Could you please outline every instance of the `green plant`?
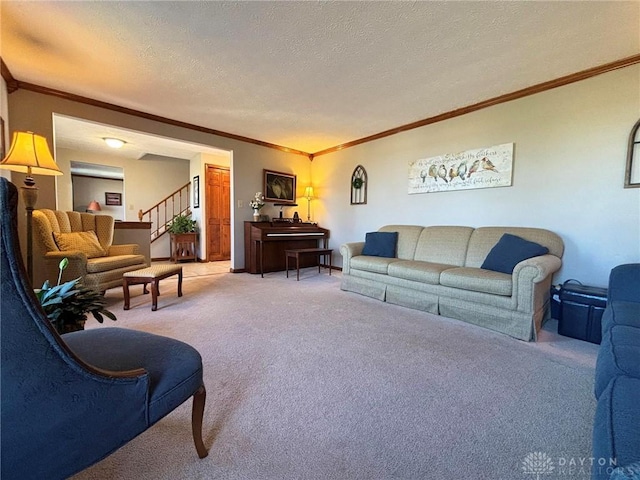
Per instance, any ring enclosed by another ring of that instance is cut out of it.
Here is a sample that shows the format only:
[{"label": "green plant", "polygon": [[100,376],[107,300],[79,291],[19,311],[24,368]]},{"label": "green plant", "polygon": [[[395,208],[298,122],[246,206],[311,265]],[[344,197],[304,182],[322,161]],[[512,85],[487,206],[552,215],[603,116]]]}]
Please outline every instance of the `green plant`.
[{"label": "green plant", "polygon": [[105,308],[106,302],[101,293],[79,284],[80,278],[60,284],[62,272],[68,265],[68,259],[64,258],[59,265],[58,285],[51,287],[48,280],[43,284],[42,289],[34,291],[44,311],[56,330],[61,334],[84,329],[84,325],[88,313],[91,313],[98,322],[103,323],[103,315],[115,321],[117,316]]},{"label": "green plant", "polygon": [[190,215],[177,215],[171,222],[168,228],[168,231],[173,234],[191,233],[196,231],[196,221],[190,218]]}]

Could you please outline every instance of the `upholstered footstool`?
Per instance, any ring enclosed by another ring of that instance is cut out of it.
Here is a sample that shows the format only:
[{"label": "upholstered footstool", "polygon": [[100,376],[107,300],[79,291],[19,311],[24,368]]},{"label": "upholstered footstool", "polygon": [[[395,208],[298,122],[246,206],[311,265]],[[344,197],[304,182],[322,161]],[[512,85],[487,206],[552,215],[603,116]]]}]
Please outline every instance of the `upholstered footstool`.
[{"label": "upholstered footstool", "polygon": [[182,267],[178,265],[157,265],[142,269],[123,273],[124,310],[129,310],[130,304],[129,285],[143,284],[143,293],[148,293],[146,284],[151,283],[152,305],[152,311],[157,311],[157,298],[159,294],[159,281],[174,275],[178,275],[178,297],[182,297]]}]

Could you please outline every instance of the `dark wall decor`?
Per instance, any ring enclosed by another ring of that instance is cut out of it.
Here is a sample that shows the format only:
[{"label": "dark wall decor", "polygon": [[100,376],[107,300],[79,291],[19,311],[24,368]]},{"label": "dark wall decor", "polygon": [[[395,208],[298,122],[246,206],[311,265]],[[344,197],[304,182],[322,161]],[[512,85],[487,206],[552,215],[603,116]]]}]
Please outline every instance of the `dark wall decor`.
[{"label": "dark wall decor", "polygon": [[200,200],[199,180],[199,176],[198,175],[193,177],[193,200],[192,207],[195,208],[199,208]]},{"label": "dark wall decor", "polygon": [[264,183],[263,192],[265,200],[281,203],[291,204],[295,203],[296,197],[296,175],[268,170],[264,169]]},{"label": "dark wall decor", "polygon": [[117,206],[121,206],[122,204],[122,195],[121,193],[109,192],[105,192],[105,205]]},{"label": "dark wall decor", "polygon": [[367,194],[368,178],[367,173],[363,166],[359,165],[354,169],[351,179],[350,189],[351,187],[351,205],[366,204],[367,202]]},{"label": "dark wall decor", "polygon": [[625,188],[640,188],[640,120],[638,120],[632,128],[629,138],[627,159],[625,175]]}]

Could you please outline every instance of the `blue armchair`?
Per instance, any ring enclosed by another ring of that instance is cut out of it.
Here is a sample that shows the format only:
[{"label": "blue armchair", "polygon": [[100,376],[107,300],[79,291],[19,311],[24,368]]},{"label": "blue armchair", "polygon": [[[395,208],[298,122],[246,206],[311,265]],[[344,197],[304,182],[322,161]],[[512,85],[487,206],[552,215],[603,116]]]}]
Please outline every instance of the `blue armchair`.
[{"label": "blue armchair", "polygon": [[0,178],[1,244],[0,326],[1,330],[1,470],[3,479],[50,479],[65,478],[99,461],[147,429],[193,395],[192,430],[198,456],[203,459],[208,453],[202,440],[202,423],[206,394],[203,382],[201,357],[194,348],[177,340],[121,328],[103,328],[58,335],[44,314],[26,278],[17,236],[17,188],[4,178]]}]

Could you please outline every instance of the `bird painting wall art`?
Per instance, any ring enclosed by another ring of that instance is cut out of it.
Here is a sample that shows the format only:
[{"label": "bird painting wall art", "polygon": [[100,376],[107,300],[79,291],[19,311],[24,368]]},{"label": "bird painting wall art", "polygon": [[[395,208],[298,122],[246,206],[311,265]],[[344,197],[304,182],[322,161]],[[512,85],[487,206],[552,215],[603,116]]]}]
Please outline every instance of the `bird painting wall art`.
[{"label": "bird painting wall art", "polygon": [[508,143],[499,145],[421,159],[409,162],[408,194],[411,194],[473,189],[512,186],[512,178],[514,143]]}]

